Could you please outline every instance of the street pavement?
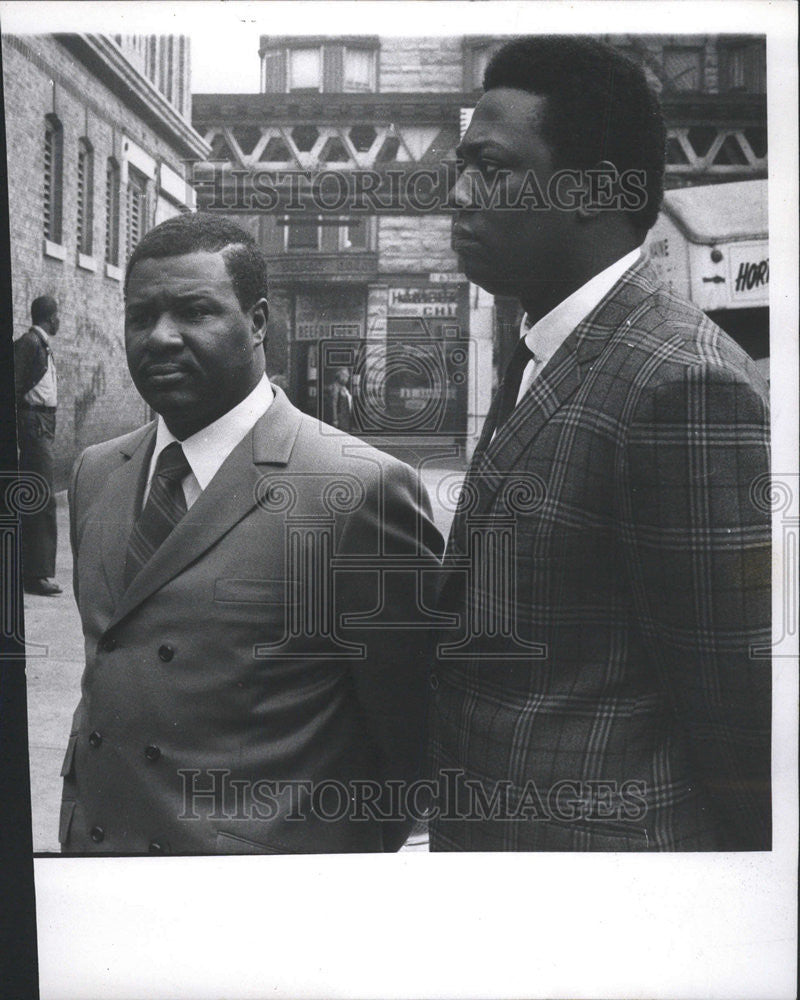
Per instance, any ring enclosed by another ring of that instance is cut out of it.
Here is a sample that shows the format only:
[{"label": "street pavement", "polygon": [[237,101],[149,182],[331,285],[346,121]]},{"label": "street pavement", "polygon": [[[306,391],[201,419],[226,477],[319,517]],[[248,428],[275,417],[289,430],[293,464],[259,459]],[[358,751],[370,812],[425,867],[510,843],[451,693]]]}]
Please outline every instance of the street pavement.
[{"label": "street pavement", "polygon": [[[60,771],[71,726],[71,719],[80,697],[80,683],[84,662],[82,631],[72,589],[72,561],[70,549],[66,491],[57,494],[58,545],[56,575],[64,593],[55,597],[43,597],[26,594],[24,600],[27,661],[27,691],[32,817],[33,848],[36,853],[59,853],[58,824],[61,789]],[[446,538],[449,529],[455,495],[463,475],[463,462],[455,460],[432,468],[423,465],[422,478],[432,502],[434,520]],[[418,835],[411,838],[405,850],[427,850],[427,839]]]}]

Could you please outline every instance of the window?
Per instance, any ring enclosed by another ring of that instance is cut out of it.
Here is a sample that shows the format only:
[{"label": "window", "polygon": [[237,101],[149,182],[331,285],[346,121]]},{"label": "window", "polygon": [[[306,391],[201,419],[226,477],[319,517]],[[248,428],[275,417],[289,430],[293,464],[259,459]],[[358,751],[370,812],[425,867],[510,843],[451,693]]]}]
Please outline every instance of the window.
[{"label": "window", "polygon": [[286,226],[286,250],[319,250],[320,235],[319,222],[316,218],[299,218],[297,219],[289,219]]},{"label": "window", "polygon": [[365,251],[371,249],[371,220],[367,215],[357,218],[343,220],[344,224],[340,227],[340,249],[344,251]]},{"label": "window", "polygon": [[340,36],[333,40],[323,36],[305,37],[262,37],[259,52],[261,63],[261,91],[267,93],[371,93],[377,91],[377,75],[379,40],[378,36]]},{"label": "window", "polygon": [[105,243],[105,259],[107,263],[118,267],[119,259],[119,168],[114,158],[109,158],[107,162],[106,177],[106,220]]},{"label": "window", "polygon": [[88,256],[92,256],[93,242],[93,194],[94,188],[93,165],[93,154],[91,144],[85,139],[80,139],[78,147],[77,189],[77,224],[76,229],[78,253]]},{"label": "window", "polygon": [[354,48],[346,48],[344,55],[344,72],[343,91],[348,92],[375,92],[375,72],[376,54],[374,50]]},{"label": "window", "polygon": [[747,93],[766,93],[766,52],[764,43],[759,41],[748,41],[746,42],[733,42],[720,46],[720,89],[724,92],[737,91]]},{"label": "window", "polygon": [[671,90],[686,91],[702,91],[703,77],[703,48],[680,46],[666,46],[663,50],[663,69],[665,81]]},{"label": "window", "polygon": [[302,49],[298,48],[289,50],[289,61],[288,88],[289,92],[305,91],[319,92],[321,88],[321,48],[312,48]]},{"label": "window", "polygon": [[63,130],[60,122],[55,115],[47,115],[45,119],[44,152],[44,177],[43,210],[44,238],[49,241],[60,245],[62,239],[63,168]]},{"label": "window", "polygon": [[146,179],[132,168],[129,168],[129,175],[127,197],[127,255],[131,253],[140,240],[146,230],[146,221],[147,199]]}]

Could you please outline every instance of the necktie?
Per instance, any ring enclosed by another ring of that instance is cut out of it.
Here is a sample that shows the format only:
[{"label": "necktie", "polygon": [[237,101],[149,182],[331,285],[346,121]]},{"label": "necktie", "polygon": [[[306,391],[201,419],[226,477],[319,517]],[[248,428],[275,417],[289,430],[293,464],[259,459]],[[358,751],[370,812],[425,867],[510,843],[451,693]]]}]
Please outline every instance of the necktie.
[{"label": "necktie", "polygon": [[159,455],[147,500],[133,528],[127,550],[124,581],[126,588],[164,541],[184,515],[187,509],[181,481],[192,471],[179,442],[175,441],[166,446]]},{"label": "necktie", "polygon": [[495,419],[495,432],[499,429],[512,413],[515,408],[523,373],[529,362],[535,359],[527,344],[525,337],[521,337],[514,351],[507,367],[499,393],[499,401]]}]

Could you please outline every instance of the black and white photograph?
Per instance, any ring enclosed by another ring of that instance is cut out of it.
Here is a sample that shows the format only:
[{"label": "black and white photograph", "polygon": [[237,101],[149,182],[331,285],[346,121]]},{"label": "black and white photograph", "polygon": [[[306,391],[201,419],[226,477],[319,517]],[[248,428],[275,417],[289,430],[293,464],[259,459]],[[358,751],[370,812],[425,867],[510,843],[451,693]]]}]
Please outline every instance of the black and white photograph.
[{"label": "black and white photograph", "polygon": [[3,419],[12,459],[2,473],[3,742],[13,747],[15,858],[30,901],[10,940],[29,940],[13,995],[49,998],[278,996],[791,998],[796,988],[798,444],[796,8],[785,2],[499,3],[0,3],[8,214]]}]

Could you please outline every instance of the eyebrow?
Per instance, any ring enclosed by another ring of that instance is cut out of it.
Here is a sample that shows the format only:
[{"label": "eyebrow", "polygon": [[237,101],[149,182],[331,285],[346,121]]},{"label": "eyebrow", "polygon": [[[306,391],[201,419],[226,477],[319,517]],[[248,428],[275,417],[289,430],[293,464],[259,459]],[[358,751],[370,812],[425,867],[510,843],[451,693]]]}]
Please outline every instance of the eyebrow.
[{"label": "eyebrow", "polygon": [[[155,297],[157,300],[166,297],[169,303],[183,303],[201,299],[211,299],[216,298],[212,290],[201,290],[171,293],[159,292]],[[151,297],[139,300],[143,304],[148,304],[152,301]]]}]

